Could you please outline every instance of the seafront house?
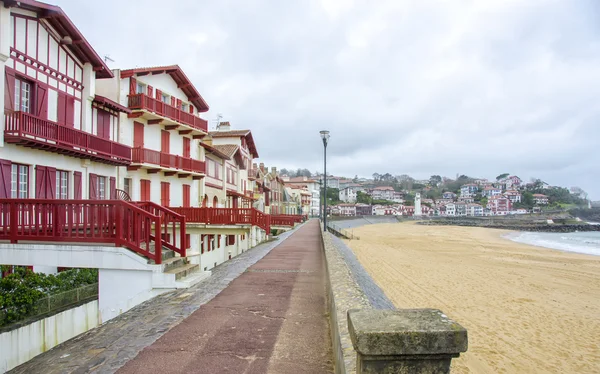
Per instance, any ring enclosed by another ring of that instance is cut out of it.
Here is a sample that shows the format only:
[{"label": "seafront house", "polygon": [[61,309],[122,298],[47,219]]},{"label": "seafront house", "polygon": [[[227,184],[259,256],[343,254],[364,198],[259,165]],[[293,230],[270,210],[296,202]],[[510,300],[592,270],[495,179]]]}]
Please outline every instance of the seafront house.
[{"label": "seafront house", "polygon": [[445,210],[445,215],[448,216],[456,216],[456,204],[454,203],[449,203],[444,206]]},{"label": "seafront house", "polygon": [[467,216],[483,216],[484,214],[484,207],[478,204],[467,204],[466,209]]},{"label": "seafront house", "polygon": [[508,215],[512,208],[511,200],[506,197],[500,195],[496,195],[489,198],[487,205],[487,207],[490,211],[492,215]]},{"label": "seafront house", "polygon": [[354,206],[356,206],[356,215],[363,216],[368,216],[373,214],[372,207],[372,206],[368,204],[358,203]]},{"label": "seafront house", "polygon": [[345,187],[339,191],[339,200],[344,202],[347,203],[355,203],[357,199],[357,193],[353,187]]},{"label": "seafront house", "polygon": [[509,190],[504,193],[505,198],[506,197],[510,199],[509,200],[514,204],[515,203],[520,203],[522,197],[520,192],[516,190]]},{"label": "seafront house", "polygon": [[452,201],[456,199],[457,195],[455,193],[450,191],[445,191],[447,192],[443,192],[442,197],[444,199],[452,200]]},{"label": "seafront house", "polygon": [[393,200],[395,195],[393,187],[389,186],[379,186],[374,188],[370,191],[370,193],[371,197],[375,200],[386,200],[391,201]]},{"label": "seafront house", "polygon": [[495,187],[485,187],[482,192],[482,196],[485,197],[490,197],[497,196],[502,194],[502,189]]},{"label": "seafront house", "polygon": [[533,198],[535,203],[539,205],[546,205],[549,203],[549,199],[547,195],[541,194],[533,194]]},{"label": "seafront house", "polygon": [[461,185],[460,193],[461,197],[466,197],[466,198],[474,196],[477,192],[479,188],[477,184],[473,183],[469,184],[466,184],[462,186]]},{"label": "seafront house", "polygon": [[320,186],[319,181],[306,176],[294,177],[293,178],[287,177],[281,177],[286,185],[295,185],[306,186],[308,190],[311,194],[310,215],[313,216],[318,216],[320,207]]},{"label": "seafront house", "polygon": [[339,210],[339,214],[342,216],[355,216],[357,215],[356,206],[355,204],[344,204],[344,203],[338,205]]},{"label": "seafront house", "polygon": [[467,214],[467,204],[462,202],[456,202],[455,205],[456,212],[455,213],[456,216],[466,216]]}]

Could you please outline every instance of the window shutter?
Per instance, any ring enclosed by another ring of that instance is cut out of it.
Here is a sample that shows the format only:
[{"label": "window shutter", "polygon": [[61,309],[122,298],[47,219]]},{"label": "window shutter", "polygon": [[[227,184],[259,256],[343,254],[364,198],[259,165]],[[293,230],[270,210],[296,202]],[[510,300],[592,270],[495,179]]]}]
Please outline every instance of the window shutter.
[{"label": "window shutter", "polygon": [[190,104],[189,108],[189,112],[190,114],[194,114],[194,106]]},{"label": "window shutter", "polygon": [[162,101],[162,91],[158,89],[156,89],[156,99],[160,101],[161,99]]},{"label": "window shutter", "polygon": [[154,96],[153,95],[153,87],[149,85],[147,87],[147,95],[150,97]]},{"label": "window shutter", "polygon": [[15,111],[14,104],[14,98],[15,80],[15,76],[13,72],[6,70],[5,75],[5,99],[4,97],[5,102],[4,106],[6,111]]},{"label": "window shutter", "polygon": [[90,200],[94,200],[98,199],[98,176],[95,174],[91,174],[90,172],[89,177],[89,198]]},{"label": "window shutter", "polygon": [[183,157],[190,158],[191,148],[190,144],[191,142],[189,138],[185,137],[183,139]]},{"label": "window shutter", "polygon": [[168,182],[161,182],[161,205],[165,207],[171,206],[170,205],[170,183]]},{"label": "window shutter", "polygon": [[82,173],[78,171],[75,171],[73,181],[74,179],[74,199],[78,200],[82,199]]},{"label": "window shutter", "polygon": [[136,93],[137,85],[137,81],[134,77],[130,77],[130,95],[135,95]]},{"label": "window shutter", "polygon": [[144,147],[144,126],[142,123],[138,122],[134,122],[134,143],[133,141],[134,148],[140,147]]},{"label": "window shutter", "polygon": [[186,244],[185,248],[187,249],[191,248],[191,234],[186,234],[185,238]]},{"label": "window shutter", "polygon": [[166,153],[170,153],[170,134],[169,132],[165,130],[161,130],[161,152]]},{"label": "window shutter", "polygon": [[205,236],[206,236],[205,234],[201,234],[200,238],[201,254],[205,253],[204,252],[205,246]]},{"label": "window shutter", "polygon": [[66,94],[62,92],[58,92],[58,96],[57,117],[57,123],[61,125],[66,125],[66,120],[67,116],[66,111],[66,100],[67,102]]},{"label": "window shutter", "polygon": [[185,185],[185,184],[181,187],[183,187],[183,207],[189,207],[191,206],[190,197],[190,185]]},{"label": "window shutter", "polygon": [[39,118],[43,119],[47,119],[48,115],[48,105],[47,88],[38,85],[36,92],[36,100],[37,110],[36,114]]},{"label": "window shutter", "polygon": [[46,181],[45,185],[46,191],[46,199],[55,199],[56,197],[56,175],[57,173],[56,168],[51,167],[47,167],[46,170]]},{"label": "window shutter", "polygon": [[110,199],[116,199],[116,178],[114,177],[110,177]]},{"label": "window shutter", "polygon": [[176,106],[176,101],[175,97],[171,96],[171,106]]},{"label": "window shutter", "polygon": [[11,166],[12,164],[10,160],[0,159],[0,198],[11,198]]},{"label": "window shutter", "polygon": [[142,180],[140,181],[141,193],[141,200],[144,201],[150,201],[150,190],[151,192],[150,185],[151,185],[149,180]]},{"label": "window shutter", "polygon": [[68,127],[74,127],[74,114],[75,116],[74,110],[75,98],[70,96],[66,96],[66,115],[65,122]]},{"label": "window shutter", "polygon": [[45,166],[36,165],[35,170],[35,195],[37,199],[45,199],[47,190],[46,187],[47,178],[46,177],[46,171],[47,171]]},{"label": "window shutter", "polygon": [[182,107],[182,101],[179,99],[176,100],[176,105],[178,109],[181,109]]}]

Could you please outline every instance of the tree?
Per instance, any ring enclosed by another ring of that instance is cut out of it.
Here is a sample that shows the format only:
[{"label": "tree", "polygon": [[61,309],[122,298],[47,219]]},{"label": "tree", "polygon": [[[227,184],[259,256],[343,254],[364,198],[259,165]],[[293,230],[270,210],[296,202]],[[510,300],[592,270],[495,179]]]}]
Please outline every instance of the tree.
[{"label": "tree", "polygon": [[291,177],[290,172],[291,171],[286,170],[288,169],[283,168],[280,170],[280,174],[283,175],[287,175]]},{"label": "tree", "polygon": [[379,181],[380,177],[380,174],[376,173],[375,173],[371,176],[373,176],[374,183],[375,182]]},{"label": "tree", "polygon": [[442,180],[441,176],[437,175],[432,175],[429,180],[431,185],[435,187],[439,186],[442,182]]},{"label": "tree", "polygon": [[509,173],[505,173],[498,175],[496,178],[497,181],[501,181],[500,180],[505,178],[509,176]]},{"label": "tree", "polygon": [[353,183],[358,183],[359,180],[358,175],[355,175],[354,179],[353,177]]},{"label": "tree", "polygon": [[532,208],[535,204],[532,192],[526,191],[522,193],[521,202],[522,204],[528,208]]},{"label": "tree", "polygon": [[412,190],[414,181],[414,179],[408,175],[404,174],[402,175],[401,175],[396,178],[401,188],[405,190]]},{"label": "tree", "polygon": [[368,194],[361,191],[358,191],[357,194],[357,203],[370,204],[372,204],[372,197],[368,195]]}]

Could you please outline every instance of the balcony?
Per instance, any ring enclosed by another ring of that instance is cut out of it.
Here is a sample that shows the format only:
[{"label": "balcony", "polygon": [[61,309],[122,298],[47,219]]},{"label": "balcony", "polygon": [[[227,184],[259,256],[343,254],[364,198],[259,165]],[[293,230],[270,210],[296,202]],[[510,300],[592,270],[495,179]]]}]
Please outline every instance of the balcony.
[{"label": "balcony", "polygon": [[168,104],[144,94],[137,94],[133,95],[128,95],[128,108],[135,112],[128,115],[133,118],[142,117],[155,124],[165,124],[167,129],[176,129],[180,127],[184,127],[183,131],[190,130],[198,135],[203,135],[207,133],[208,126],[207,121],[195,115],[188,113]]},{"label": "balcony", "polygon": [[149,173],[164,172],[165,176],[171,176],[177,174],[182,178],[192,175],[193,179],[200,179],[204,177],[206,168],[205,162],[198,160],[170,154],[140,147],[132,148],[132,165],[129,166],[129,170],[136,170],[142,167],[147,168]]},{"label": "balcony", "polygon": [[132,149],[128,146],[99,137],[83,131],[61,125],[55,122],[49,121],[24,112],[6,112],[5,117],[5,142],[62,154],[74,157],[81,158],[112,165],[125,166],[131,164]]}]

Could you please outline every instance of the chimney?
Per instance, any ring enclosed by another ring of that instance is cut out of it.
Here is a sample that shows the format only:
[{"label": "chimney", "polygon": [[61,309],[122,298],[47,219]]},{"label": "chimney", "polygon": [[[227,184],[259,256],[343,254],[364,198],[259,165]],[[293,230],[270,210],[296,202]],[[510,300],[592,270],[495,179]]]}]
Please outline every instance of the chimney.
[{"label": "chimney", "polygon": [[307,181],[308,179],[305,175],[303,178],[303,181]]},{"label": "chimney", "polygon": [[231,127],[230,122],[226,121],[227,122],[220,122],[218,127],[218,131],[230,131],[231,129]]},{"label": "chimney", "polygon": [[213,146],[212,137],[207,136],[209,137],[205,137],[200,141],[203,143],[209,146]]},{"label": "chimney", "polygon": [[252,165],[252,169],[255,170],[259,169],[258,168],[256,163],[253,163]]},{"label": "chimney", "polygon": [[274,175],[277,171],[276,167],[272,167],[271,170],[271,171]]},{"label": "chimney", "polygon": [[265,168],[264,163],[260,163],[260,170],[264,172],[265,170]]}]

